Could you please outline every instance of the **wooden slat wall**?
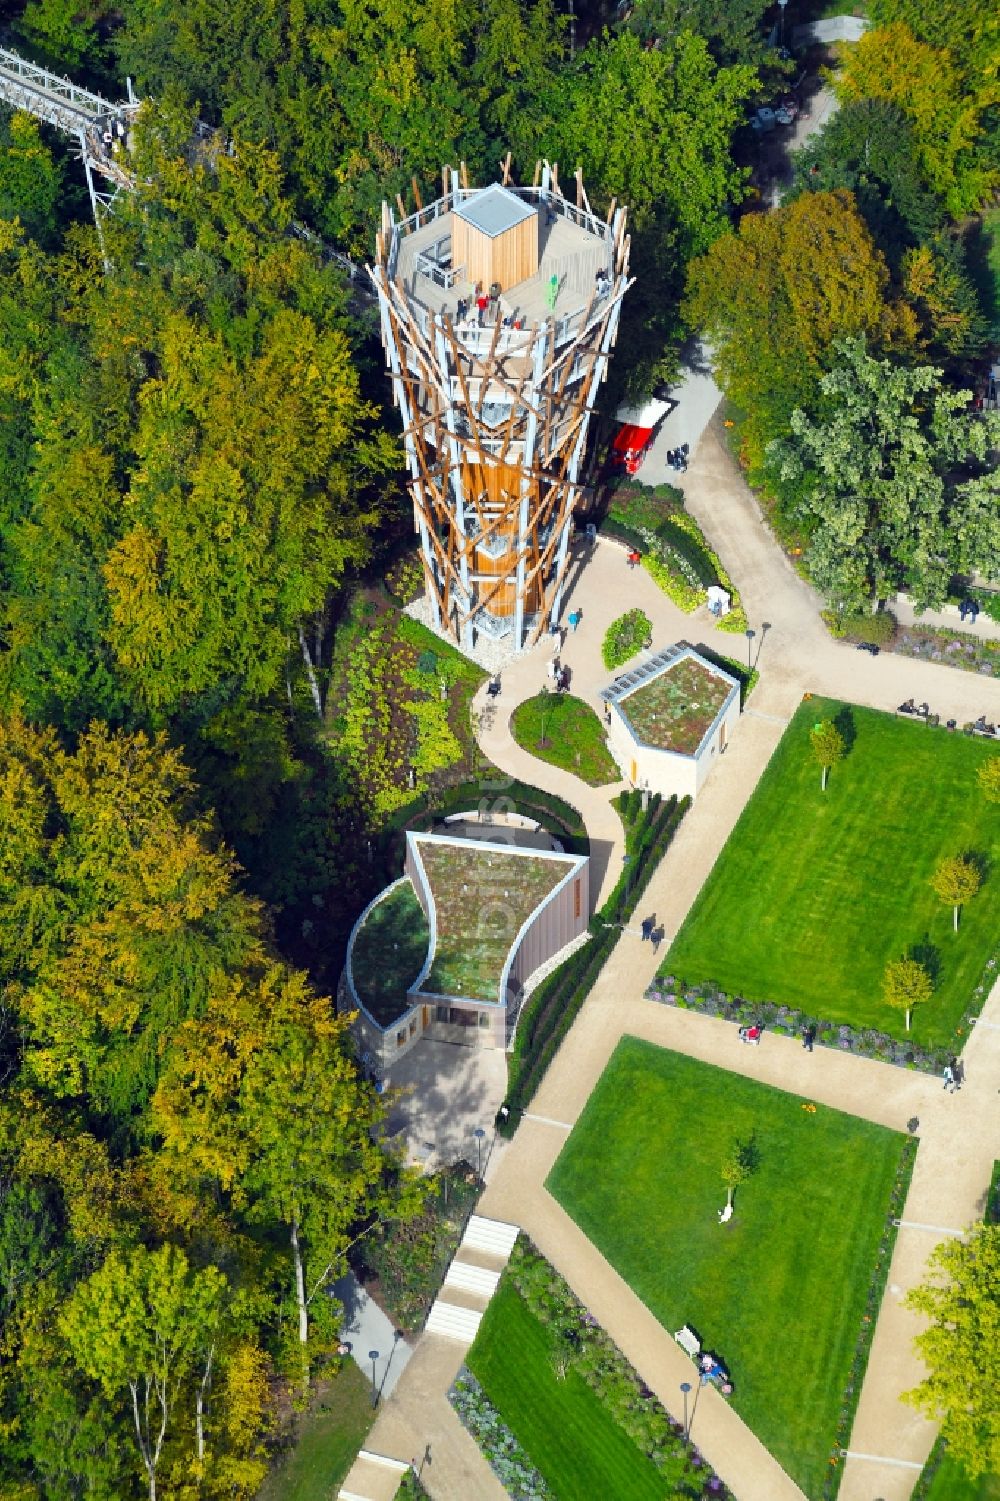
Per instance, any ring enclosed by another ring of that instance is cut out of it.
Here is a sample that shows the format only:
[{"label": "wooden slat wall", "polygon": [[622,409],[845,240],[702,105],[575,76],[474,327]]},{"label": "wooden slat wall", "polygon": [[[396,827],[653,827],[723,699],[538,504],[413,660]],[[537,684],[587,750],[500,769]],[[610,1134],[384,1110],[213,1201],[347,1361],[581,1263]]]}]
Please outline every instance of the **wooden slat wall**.
[{"label": "wooden slat wall", "polygon": [[493,240],[457,215],[451,217],[452,249],[452,264],[456,269],[464,266],[464,275],[474,284],[479,280],[486,291],[495,280],[504,292],[537,273],[539,262],[539,223],[537,213],[533,214]]}]

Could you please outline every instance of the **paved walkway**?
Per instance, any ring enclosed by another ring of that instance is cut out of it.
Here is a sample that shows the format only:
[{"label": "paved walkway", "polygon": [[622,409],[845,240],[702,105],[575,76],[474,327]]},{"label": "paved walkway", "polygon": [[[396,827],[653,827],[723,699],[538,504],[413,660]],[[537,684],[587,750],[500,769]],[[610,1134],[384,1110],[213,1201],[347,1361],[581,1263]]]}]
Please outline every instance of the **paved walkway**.
[{"label": "paved walkway", "polygon": [[[626,1032],[896,1128],[918,1116],[920,1145],[850,1445],[842,1483],[842,1501],[906,1501],[935,1431],[898,1397],[922,1377],[911,1341],[917,1322],[900,1307],[904,1292],[920,1280],[930,1252],[942,1238],[980,1218],[993,1161],[1000,1153],[996,1100],[1000,1079],[1000,986],[994,990],[964,1053],[968,1083],[958,1095],[946,1095],[937,1079],[820,1049],[810,1056],[795,1041],[770,1035],[759,1050],[736,1049],[732,1025],[641,999],[658,962],[636,933],[624,933],[552,1065],[515,1139],[491,1163],[482,1212],[521,1224],[571,1283],[668,1408],[678,1413],[680,1384],[693,1370],[681,1350],[545,1191],[543,1181],[619,1037]],[[717,416],[705,431],[682,485],[690,508],[739,585],[755,635],[752,649],[762,677],[722,761],[699,795],[649,886],[643,905],[673,937],[727,839],[803,694],[813,691],[888,710],[910,696],[957,720],[1000,716],[1000,684],[950,668],[883,654],[876,660],[830,638],[819,619],[820,600],[775,545],[729,454]],[[461,1352],[433,1335],[422,1337],[408,1371],[371,1435],[370,1446],[406,1459],[430,1443],[434,1462],[422,1475],[435,1501],[492,1501],[503,1493],[445,1400]],[[681,638],[739,657],[746,642],[718,631],[706,611],[684,616],[640,570],[628,571],[620,548],[601,542],[577,552],[566,612],[579,607],[583,622],[562,648],[574,693],[592,703],[608,677],[600,662],[600,642],[611,619],[633,605],[644,607],[654,624],[654,649]],[[620,872],[621,830],[609,800],[616,786],[595,789],[519,750],[508,733],[511,710],[543,685],[550,646],[546,642],[505,670],[501,695],[480,739],[496,766],[574,802],[585,819],[594,852],[593,901],[597,906]],[[698,1404],[696,1441],[742,1501],[781,1501],[801,1493],[722,1398],[710,1389]]]},{"label": "paved walkway", "polygon": [[[373,1380],[380,1400],[391,1395],[412,1354],[412,1348],[395,1329],[391,1321],[376,1302],[367,1293],[351,1272],[334,1284],[335,1295],[345,1305],[341,1330],[343,1339],[350,1344],[352,1357],[369,1380]],[[371,1350],[379,1351],[374,1367],[370,1355]]]}]

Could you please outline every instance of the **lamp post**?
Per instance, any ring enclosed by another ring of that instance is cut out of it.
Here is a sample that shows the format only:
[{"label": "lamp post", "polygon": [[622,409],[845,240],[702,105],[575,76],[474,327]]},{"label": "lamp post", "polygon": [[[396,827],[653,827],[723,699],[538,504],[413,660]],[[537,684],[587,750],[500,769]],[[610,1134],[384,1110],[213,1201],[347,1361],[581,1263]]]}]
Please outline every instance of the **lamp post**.
[{"label": "lamp post", "polygon": [[688,1395],[691,1390],[691,1384],[685,1381],[681,1383],[680,1388],[683,1395],[684,1409],[684,1439],[686,1443],[689,1438],[688,1399]]},{"label": "lamp post", "polygon": [[778,0],[780,11],[780,39],[779,44],[782,49],[784,46],[784,31],[785,9],[789,0]]},{"label": "lamp post", "polygon": [[372,1349],[367,1352],[372,1363],[372,1408],[376,1408],[378,1397],[376,1374],[376,1364],[379,1358],[380,1352],[376,1349]]},{"label": "lamp post", "polygon": [[751,672],[751,660],[752,642],[756,634],[755,630],[751,628],[747,628],[744,634],[747,640],[748,658],[748,672]]},{"label": "lamp post", "polygon": [[482,1181],[482,1161],[483,1143],[486,1133],[483,1127],[476,1127],[473,1133],[477,1141],[478,1155],[478,1176]]}]

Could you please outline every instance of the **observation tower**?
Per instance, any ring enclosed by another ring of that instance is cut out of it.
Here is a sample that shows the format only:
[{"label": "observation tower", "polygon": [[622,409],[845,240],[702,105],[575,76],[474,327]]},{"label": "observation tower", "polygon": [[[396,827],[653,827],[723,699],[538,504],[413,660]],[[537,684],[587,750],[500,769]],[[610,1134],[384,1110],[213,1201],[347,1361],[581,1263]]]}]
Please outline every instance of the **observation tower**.
[{"label": "observation tower", "polygon": [[532,187],[512,183],[508,155],[500,183],[470,189],[465,170],[444,169],[442,197],[399,220],[385,202],[370,275],[378,296],[383,340],[395,401],[402,419],[416,529],[420,537],[427,597],[434,626],[470,653],[485,636],[513,656],[558,619],[590,415],[616,339],[622,298],[630,285],[626,210],[612,203],[607,221],[592,212],[578,171],[572,199],[561,192],[556,165],[538,163]]}]

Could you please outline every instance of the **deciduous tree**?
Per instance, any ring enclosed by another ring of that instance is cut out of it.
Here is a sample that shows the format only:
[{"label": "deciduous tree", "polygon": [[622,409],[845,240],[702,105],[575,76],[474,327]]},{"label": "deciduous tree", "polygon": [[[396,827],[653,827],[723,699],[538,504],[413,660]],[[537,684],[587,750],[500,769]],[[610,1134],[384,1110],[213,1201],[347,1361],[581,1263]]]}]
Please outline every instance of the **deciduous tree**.
[{"label": "deciduous tree", "polygon": [[982,878],[978,866],[969,858],[962,856],[954,856],[943,859],[937,867],[931,881],[933,888],[943,903],[952,906],[954,932],[958,931],[960,908],[976,895],[980,887]]},{"label": "deciduous tree", "polygon": [[883,998],[889,1006],[905,1012],[905,1027],[909,1032],[913,1007],[929,1000],[933,992],[933,981],[927,969],[915,959],[907,956],[887,964],[883,978]]},{"label": "deciduous tree", "polygon": [[[59,1323],[77,1365],[99,1384],[106,1398],[116,1403],[124,1400],[131,1413],[134,1440],[147,1481],[150,1501],[156,1501],[158,1472],[164,1450],[179,1423],[178,1408],[186,1406],[191,1417],[200,1418],[199,1398],[210,1375],[226,1291],[225,1278],[215,1266],[194,1270],[181,1250],[167,1246],[151,1252],[140,1246],[125,1255],[113,1251],[101,1268],[78,1286]],[[201,1461],[196,1437],[193,1461]]]},{"label": "deciduous tree", "polygon": [[727,1190],[727,1207],[731,1209],[736,1188],[746,1182],[757,1169],[759,1162],[759,1150],[755,1139],[752,1134],[749,1138],[740,1138],[734,1139],[721,1165],[720,1171],[723,1183]]},{"label": "deciduous tree", "polygon": [[934,47],[916,38],[906,24],[899,22],[870,30],[846,53],[836,86],[841,100],[884,99],[897,104],[911,122],[924,171],[931,187],[940,195],[955,218],[981,207],[996,177],[996,169],[976,148],[982,133],[984,114],[1000,100],[1000,81],[995,67],[975,79],[961,76],[948,50]]},{"label": "deciduous tree", "polygon": [[813,756],[821,767],[821,790],[826,791],[828,771],[844,757],[846,747],[843,735],[832,720],[827,719],[816,723],[810,732],[810,740]]},{"label": "deciduous tree", "polygon": [[745,215],[736,234],[725,235],[690,265],[685,309],[688,320],[707,334],[715,353],[717,372],[726,394],[749,414],[747,426],[752,468],[760,466],[767,441],[787,431],[791,412],[813,399],[822,372],[830,367],[836,342],[846,334],[865,332],[879,338],[895,321],[886,299],[889,271],[849,193],[840,190],[806,195],[768,215]]},{"label": "deciduous tree", "polygon": [[940,1426],[950,1454],[972,1478],[1000,1472],[1000,1411],[995,1396],[1000,1380],[1000,1225],[985,1224],[975,1227],[967,1239],[947,1238],[932,1253],[928,1280],[907,1294],[906,1305],[931,1320],[928,1328],[916,1336],[915,1344],[930,1374],[903,1398]]},{"label": "deciduous tree", "polygon": [[974,414],[969,409],[970,393],[948,389],[936,367],[908,368],[871,356],[864,339],[853,339],[836,347],[837,367],[821,378],[819,396],[808,411],[793,412],[790,437],[773,442],[767,456],[780,478],[797,486],[797,513],[812,531],[806,559],[814,582],[833,601],[858,610],[904,586],[921,606],[941,606],[953,573],[980,569],[991,575],[1000,567],[1000,508],[996,506],[997,482],[987,457],[1000,432],[1000,419],[994,413]]}]

